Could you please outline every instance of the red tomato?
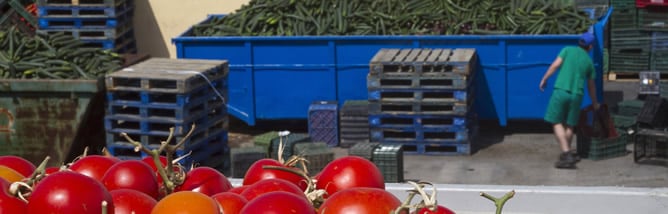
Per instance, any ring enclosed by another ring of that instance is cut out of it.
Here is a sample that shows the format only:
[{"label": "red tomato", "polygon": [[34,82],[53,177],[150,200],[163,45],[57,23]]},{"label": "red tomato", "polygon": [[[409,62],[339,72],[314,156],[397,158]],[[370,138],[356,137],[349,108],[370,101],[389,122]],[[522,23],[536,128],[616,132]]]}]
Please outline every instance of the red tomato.
[{"label": "red tomato", "polygon": [[419,209],[416,213],[417,214],[455,214],[455,212],[445,207],[438,205],[436,210],[433,211],[426,207],[424,208]]},{"label": "red tomato", "polygon": [[220,214],[221,210],[217,202],[213,199],[199,192],[185,191],[175,192],[168,195],[157,203],[152,210],[150,214],[164,214],[168,213],[189,214]]},{"label": "red tomato", "polygon": [[317,178],[316,189],[325,189],[328,194],[324,196],[326,197],[344,189],[355,187],[369,187],[383,189],[385,188],[383,175],[374,163],[364,158],[356,156],[344,156],[333,161],[326,165],[318,175]]},{"label": "red tomato", "polygon": [[102,179],[102,183],[108,190],[125,189],[133,189],[147,194],[152,197],[157,199],[159,196],[159,188],[155,174],[151,168],[144,162],[137,160],[125,160],[117,163],[110,167],[104,175]]},{"label": "red tomato", "polygon": [[101,183],[92,178],[75,172],[62,171],[47,176],[36,185],[30,196],[27,208],[27,213],[66,213],[89,214],[98,214],[102,213],[102,201],[107,202],[107,213],[113,213],[114,207],[111,195],[104,187]]},{"label": "red tomato", "polygon": [[120,161],[120,160],[114,157],[110,157],[99,155],[90,155],[82,158],[74,162],[69,168],[71,170],[85,175],[95,179],[102,182],[102,178],[108,169],[113,165]]},{"label": "red tomato", "polygon": [[4,179],[7,181],[11,183],[23,180],[25,177],[20,173],[13,169],[9,167],[0,165],[0,178]]},{"label": "red tomato", "polygon": [[60,171],[60,167],[47,167],[45,170],[46,175],[49,175],[54,173]]},{"label": "red tomato", "polygon": [[[294,173],[289,172],[280,170],[272,169],[264,169],[263,166],[275,166],[286,167],[276,160],[267,158],[256,161],[256,162],[251,165],[244,176],[243,185],[250,185],[261,180],[273,178],[277,178],[286,180],[291,182],[295,184],[303,190],[306,190],[308,183],[304,179],[304,178]],[[294,167],[290,169],[301,170]]]},{"label": "red tomato", "polygon": [[[153,170],[156,174],[159,184],[162,184],[163,182],[162,178],[159,174],[158,171],[158,167],[157,169],[154,159],[150,156],[149,156],[142,158],[141,161],[148,164]],[[161,167],[163,167],[167,166],[167,158],[164,156],[160,156],[159,158],[162,165]]]},{"label": "red tomato", "polygon": [[354,187],[339,191],[330,196],[319,208],[319,214],[337,214],[344,213],[367,214],[382,214],[389,213],[401,205],[401,201],[392,194],[382,189],[365,187]]},{"label": "red tomato", "polygon": [[150,213],[153,208],[157,203],[156,199],[142,192],[136,190],[130,189],[118,189],[110,191],[114,204],[114,214],[133,214]]},{"label": "red tomato", "polygon": [[296,214],[315,214],[315,208],[303,197],[298,196],[287,192],[278,191],[264,194],[254,199],[249,201],[243,208],[239,213],[266,214],[281,214],[285,213]]},{"label": "red tomato", "polygon": [[302,190],[294,184],[288,181],[283,180],[281,179],[274,178],[270,179],[267,179],[259,181],[249,187],[240,194],[250,201],[259,196],[271,192],[280,191],[292,193],[298,196],[306,198],[306,197]]},{"label": "red tomato", "polygon": [[241,186],[231,188],[233,189],[228,190],[228,192],[230,192],[240,194],[250,186],[251,185],[243,185]]},{"label": "red tomato", "polygon": [[198,167],[193,169],[186,174],[186,178],[183,183],[174,190],[177,191],[190,191],[199,192],[209,196],[222,192],[225,192],[232,188],[232,186],[228,179],[220,172],[210,167]]},{"label": "red tomato", "polygon": [[248,202],[248,200],[242,196],[238,194],[229,192],[223,192],[210,196],[215,200],[216,200],[222,209],[224,214],[239,214],[241,210]]},{"label": "red tomato", "polygon": [[30,177],[35,170],[37,168],[32,163],[23,158],[17,156],[9,155],[7,156],[0,156],[0,165],[9,167],[10,168],[18,172],[25,177]]},{"label": "red tomato", "polygon": [[2,188],[0,195],[0,214],[6,213],[9,214],[22,214],[27,213],[27,203],[9,194],[8,191],[10,184],[9,182],[1,178],[0,179],[0,188]]}]

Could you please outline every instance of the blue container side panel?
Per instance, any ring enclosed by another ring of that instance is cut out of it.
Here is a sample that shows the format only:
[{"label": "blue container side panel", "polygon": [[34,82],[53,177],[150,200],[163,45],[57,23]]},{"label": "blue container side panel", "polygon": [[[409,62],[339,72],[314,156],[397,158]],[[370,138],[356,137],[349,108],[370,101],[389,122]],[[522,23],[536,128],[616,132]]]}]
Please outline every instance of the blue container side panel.
[{"label": "blue container side panel", "polygon": [[[349,41],[337,41],[336,45],[337,73],[337,94],[338,100],[368,100],[367,93],[359,93],[367,91],[366,79],[369,72],[369,60],[382,48],[409,48],[414,47],[413,41],[399,40],[391,40],[383,41],[381,40],[372,42],[366,41]],[[345,102],[339,102],[341,107]]]},{"label": "blue container side panel", "polygon": [[[544,92],[540,92],[539,85],[543,76],[552,62],[557,56],[561,49],[567,46],[577,44],[577,39],[567,39],[563,40],[553,41],[549,43],[537,41],[514,41],[507,44],[508,72],[508,106],[508,118],[527,119],[543,118],[553,87],[554,83],[559,72],[557,72],[549,79]],[[542,48],[534,48],[539,45]]]},{"label": "blue container side panel", "polygon": [[253,55],[255,83],[256,87],[255,92],[256,116],[263,119],[283,119],[306,118],[309,105],[316,100],[336,100],[336,74],[334,68],[334,48],[327,40],[321,41],[278,41],[264,42],[258,41],[253,44]]},{"label": "blue container side panel", "polygon": [[227,59],[230,63],[230,67],[228,76],[229,94],[228,108],[229,114],[234,116],[250,125],[254,125],[255,123],[254,83],[254,79],[252,67],[248,66],[253,63],[251,59],[252,53],[250,42],[242,42],[224,41],[225,44],[221,44],[222,41],[214,41],[212,42],[195,42],[177,43],[178,53],[178,58],[215,59]]},{"label": "blue container side panel", "polygon": [[[367,99],[366,77],[368,73],[368,62],[380,48],[476,48],[480,67],[476,76],[475,110],[479,117],[485,119],[499,119],[500,125],[506,125],[508,119],[542,119],[554,81],[554,77],[550,80],[547,90],[541,93],[538,87],[540,79],[561,48],[575,43],[580,35],[551,35],[529,36],[508,35],[488,36],[317,36],[277,37],[191,37],[189,30],[172,41],[177,45],[178,58],[227,59],[230,63],[230,114],[243,120],[250,125],[254,125],[256,119],[306,119],[309,104],[315,100],[338,100],[341,105],[347,100],[356,99]],[[592,29],[597,36],[597,43],[592,54],[597,72],[598,99],[602,97],[602,45],[604,36],[603,29],[612,10],[609,10]],[[585,94],[584,106],[591,102]]]}]

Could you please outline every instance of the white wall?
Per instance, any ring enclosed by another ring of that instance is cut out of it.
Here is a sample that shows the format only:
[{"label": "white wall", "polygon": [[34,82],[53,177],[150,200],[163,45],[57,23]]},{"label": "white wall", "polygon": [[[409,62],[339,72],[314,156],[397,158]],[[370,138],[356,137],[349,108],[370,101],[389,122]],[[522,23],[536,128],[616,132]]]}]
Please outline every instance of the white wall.
[{"label": "white wall", "polygon": [[176,58],[175,47],[170,40],[177,36],[195,24],[205,19],[210,14],[220,14],[229,13],[239,8],[242,4],[246,4],[250,0],[135,0],[135,12],[134,23],[138,52],[144,54],[148,54],[153,57],[165,57]]}]

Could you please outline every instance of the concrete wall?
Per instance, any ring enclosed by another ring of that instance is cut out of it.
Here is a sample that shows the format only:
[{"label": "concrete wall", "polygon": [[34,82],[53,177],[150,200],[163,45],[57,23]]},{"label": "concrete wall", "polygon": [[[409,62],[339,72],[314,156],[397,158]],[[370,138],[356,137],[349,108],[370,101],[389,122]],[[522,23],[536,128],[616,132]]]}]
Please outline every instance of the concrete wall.
[{"label": "concrete wall", "polygon": [[135,0],[135,15],[134,19],[135,33],[136,40],[139,53],[148,54],[153,57],[165,57],[176,58],[175,47],[170,40],[186,30],[191,26],[205,19],[208,14],[218,14],[229,13],[239,8],[242,4],[246,4],[250,0]]}]

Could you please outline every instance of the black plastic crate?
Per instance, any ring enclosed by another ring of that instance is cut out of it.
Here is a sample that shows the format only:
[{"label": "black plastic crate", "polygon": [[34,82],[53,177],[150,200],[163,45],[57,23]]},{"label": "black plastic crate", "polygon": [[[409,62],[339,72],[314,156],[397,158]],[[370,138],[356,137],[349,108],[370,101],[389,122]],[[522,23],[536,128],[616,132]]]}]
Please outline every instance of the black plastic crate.
[{"label": "black plastic crate", "polygon": [[259,146],[264,148],[266,153],[267,153],[271,150],[268,148],[270,148],[272,140],[273,140],[279,137],[278,132],[274,131],[269,131],[271,132],[266,132],[262,134],[254,136],[254,144],[255,146]]},{"label": "black plastic crate", "polygon": [[359,116],[366,117],[368,114],[368,107],[369,103],[368,100],[346,100],[340,110],[340,116]]},{"label": "black plastic crate", "polygon": [[639,129],[635,136],[634,151],[634,162],[640,162],[644,160],[658,159],[661,160],[668,161],[668,130],[641,129]]},{"label": "black plastic crate", "polygon": [[383,175],[385,182],[396,183],[403,182],[404,180],[403,169],[404,171],[403,160],[403,145],[387,145],[381,144],[373,153],[373,162],[380,170]]},{"label": "black plastic crate", "polygon": [[379,143],[362,142],[356,144],[349,149],[349,155],[358,156],[365,158],[369,160],[373,160],[373,154],[379,145]]},{"label": "black plastic crate", "polygon": [[661,127],[667,125],[668,121],[668,101],[662,97],[656,96],[648,96],[645,98],[645,102],[642,108],[637,117],[638,123],[643,123],[655,127]]},{"label": "black plastic crate", "polygon": [[[322,142],[306,142],[304,143],[299,143],[295,145],[293,150],[293,154],[298,155],[308,161],[307,166],[308,171],[311,176],[315,175],[321,171],[327,164],[334,160],[335,156],[334,152],[330,149],[326,143]],[[301,168],[303,166],[298,163],[297,167]]]},{"label": "black plastic crate", "polygon": [[620,102],[617,105],[618,109],[618,113],[619,115],[630,116],[637,116],[641,110],[644,104],[644,100],[633,99],[635,100],[628,100]]},{"label": "black plastic crate", "polygon": [[270,152],[269,153],[271,158],[275,159],[279,159],[278,154],[279,145],[282,141],[284,147],[282,155],[282,158],[285,160],[289,159],[293,154],[294,145],[298,143],[308,142],[312,140],[309,135],[304,133],[292,133],[286,136],[275,138],[271,140]]},{"label": "black plastic crate", "polygon": [[264,147],[256,146],[247,147],[231,148],[231,177],[238,178],[243,178],[246,172],[250,167],[254,163],[259,160],[266,158],[267,154]]}]

